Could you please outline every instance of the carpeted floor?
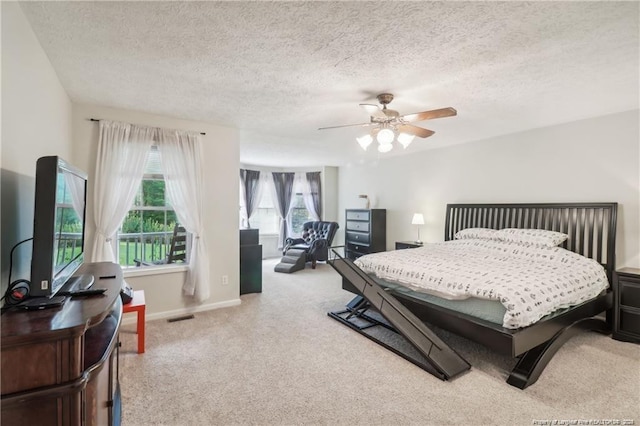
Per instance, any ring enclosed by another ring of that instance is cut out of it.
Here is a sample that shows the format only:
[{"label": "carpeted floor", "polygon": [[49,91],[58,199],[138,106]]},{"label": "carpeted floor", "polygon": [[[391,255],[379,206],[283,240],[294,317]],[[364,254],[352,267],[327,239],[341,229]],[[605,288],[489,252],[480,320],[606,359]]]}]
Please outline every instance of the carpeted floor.
[{"label": "carpeted floor", "polygon": [[441,336],[473,366],[471,371],[450,382],[443,382],[327,316],[327,312],[341,308],[354,296],[341,289],[341,280],[331,267],[323,264],[291,274],[273,273],[276,260],[264,261],[263,293],[244,295],[240,306],[196,314],[194,319],[171,323],[161,320],[148,322],[146,354],[136,355],[135,325],[123,326],[120,367],[123,402],[123,425],[311,425],[340,424],[363,425],[481,425],[536,425],[546,420],[583,421],[596,425],[595,420],[633,420],[640,425],[640,346],[614,341],[609,337],[589,332],[573,338],[557,353],[536,384],[523,391],[507,385],[505,379],[515,361],[497,355],[467,340],[445,333]]}]

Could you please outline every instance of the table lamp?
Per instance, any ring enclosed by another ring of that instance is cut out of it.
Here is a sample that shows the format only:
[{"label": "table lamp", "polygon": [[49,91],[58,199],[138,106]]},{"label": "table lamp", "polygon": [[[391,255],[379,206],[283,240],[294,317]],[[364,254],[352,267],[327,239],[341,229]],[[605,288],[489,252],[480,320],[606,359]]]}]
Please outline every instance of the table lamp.
[{"label": "table lamp", "polygon": [[[424,218],[423,214],[419,213],[415,213],[413,216],[411,224],[415,225],[424,225]],[[422,242],[420,239],[420,226],[418,226],[418,237],[416,241],[414,241],[418,244],[422,244]]]}]

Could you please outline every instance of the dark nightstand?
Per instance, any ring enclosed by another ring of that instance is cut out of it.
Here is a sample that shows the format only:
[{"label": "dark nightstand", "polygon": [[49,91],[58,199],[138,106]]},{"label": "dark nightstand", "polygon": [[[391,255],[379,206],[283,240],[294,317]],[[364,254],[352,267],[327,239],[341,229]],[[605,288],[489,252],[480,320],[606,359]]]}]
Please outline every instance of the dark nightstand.
[{"label": "dark nightstand", "polygon": [[397,241],[395,244],[395,248],[396,250],[401,249],[405,249],[422,247],[424,243],[418,243],[414,241]]},{"label": "dark nightstand", "polygon": [[623,268],[614,272],[613,286],[614,294],[614,311],[613,338],[617,340],[640,343],[640,269],[636,268]]}]

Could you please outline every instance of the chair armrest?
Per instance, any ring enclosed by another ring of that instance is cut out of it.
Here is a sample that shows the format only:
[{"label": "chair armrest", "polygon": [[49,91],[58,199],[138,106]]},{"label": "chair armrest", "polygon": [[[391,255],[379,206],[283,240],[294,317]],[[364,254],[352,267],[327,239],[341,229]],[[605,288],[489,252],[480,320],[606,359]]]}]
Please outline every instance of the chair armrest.
[{"label": "chair armrest", "polygon": [[290,237],[285,239],[285,244],[283,248],[283,255],[284,255],[291,245],[307,243],[301,238],[290,238]]},{"label": "chair armrest", "polygon": [[327,239],[321,238],[323,239],[318,239],[313,242],[310,247],[308,251],[308,259],[315,261],[319,261],[317,260],[323,261],[327,260],[328,256],[328,249],[329,245]]},{"label": "chair armrest", "polygon": [[326,239],[316,239],[311,243],[309,251],[311,253],[315,252],[317,250],[328,247],[328,240]]}]

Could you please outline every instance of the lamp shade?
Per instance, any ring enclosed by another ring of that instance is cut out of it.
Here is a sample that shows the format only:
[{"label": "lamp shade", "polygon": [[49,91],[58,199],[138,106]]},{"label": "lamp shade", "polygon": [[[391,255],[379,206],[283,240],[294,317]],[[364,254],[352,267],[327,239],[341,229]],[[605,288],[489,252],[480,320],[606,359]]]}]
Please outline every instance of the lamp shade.
[{"label": "lamp shade", "polygon": [[364,136],[356,138],[356,139],[359,144],[363,149],[363,150],[367,150],[368,146],[373,142],[373,138],[368,134],[364,135]]},{"label": "lamp shade", "polygon": [[380,130],[377,135],[376,137],[377,141],[381,144],[391,144],[393,141],[395,136],[393,131],[390,129],[385,128],[381,130]]},{"label": "lamp shade", "polygon": [[414,140],[415,136],[407,133],[400,133],[397,138],[398,142],[404,146],[405,150],[413,140]]},{"label": "lamp shade", "polygon": [[412,221],[411,223],[414,225],[424,225],[424,218],[423,214],[419,213],[415,213],[413,216]]},{"label": "lamp shade", "polygon": [[392,144],[388,143],[390,144],[379,144],[378,147],[378,151],[381,153],[385,153],[391,151],[393,147]]}]

